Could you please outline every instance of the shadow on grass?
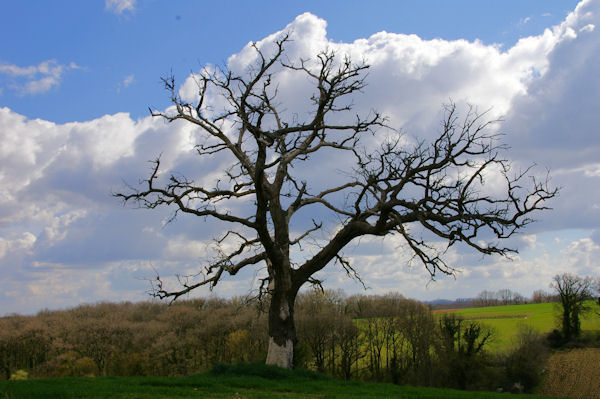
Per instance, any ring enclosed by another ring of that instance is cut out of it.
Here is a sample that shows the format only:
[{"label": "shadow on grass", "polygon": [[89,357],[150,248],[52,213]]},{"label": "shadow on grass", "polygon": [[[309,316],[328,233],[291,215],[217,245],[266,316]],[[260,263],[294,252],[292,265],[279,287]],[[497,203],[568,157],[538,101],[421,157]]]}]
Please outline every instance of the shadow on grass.
[{"label": "shadow on grass", "polygon": [[325,375],[306,369],[284,369],[274,366],[269,366],[262,363],[241,363],[237,364],[218,364],[208,373],[213,376],[242,376],[257,377],[274,380],[291,379],[326,380],[330,380],[331,378]]}]

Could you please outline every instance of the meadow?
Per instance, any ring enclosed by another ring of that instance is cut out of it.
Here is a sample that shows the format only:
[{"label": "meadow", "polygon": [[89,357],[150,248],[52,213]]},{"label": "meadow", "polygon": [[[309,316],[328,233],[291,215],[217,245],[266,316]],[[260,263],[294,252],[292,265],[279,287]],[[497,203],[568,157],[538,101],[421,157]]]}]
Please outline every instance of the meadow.
[{"label": "meadow", "polygon": [[[434,311],[434,314],[446,313],[450,312],[460,316],[467,320],[475,320],[493,329],[495,335],[489,346],[490,351],[502,351],[510,349],[514,345],[520,326],[528,326],[540,333],[548,333],[557,327],[557,315],[560,311],[558,303],[541,303],[533,304],[510,305],[470,308],[455,310]],[[593,310],[583,316],[581,322],[583,334],[595,334],[600,331],[600,317],[594,312],[598,310],[598,305],[593,304]]]},{"label": "meadow", "polygon": [[[130,377],[60,378],[20,381],[0,381],[0,399],[77,399],[112,398],[118,399],[189,398],[229,398],[233,399],[252,398],[382,398],[421,399],[497,399],[506,398],[506,394],[487,392],[470,392],[447,389],[421,388],[394,385],[387,383],[367,383],[355,381],[348,382],[332,379],[319,374],[304,370],[287,371],[257,364],[227,366],[221,365],[207,373],[183,377]],[[548,398],[547,396],[521,395],[523,399],[535,399]]]}]

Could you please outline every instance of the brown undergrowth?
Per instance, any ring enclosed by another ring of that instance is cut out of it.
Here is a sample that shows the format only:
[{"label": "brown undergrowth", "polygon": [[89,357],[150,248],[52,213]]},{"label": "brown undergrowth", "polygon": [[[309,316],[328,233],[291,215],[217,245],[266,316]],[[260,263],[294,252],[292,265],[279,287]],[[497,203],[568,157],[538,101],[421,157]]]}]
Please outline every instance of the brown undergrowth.
[{"label": "brown undergrowth", "polygon": [[540,393],[544,395],[566,397],[580,399],[600,399],[600,348],[588,348],[586,349],[577,349],[566,352],[559,352],[551,356],[548,362],[547,375]]}]

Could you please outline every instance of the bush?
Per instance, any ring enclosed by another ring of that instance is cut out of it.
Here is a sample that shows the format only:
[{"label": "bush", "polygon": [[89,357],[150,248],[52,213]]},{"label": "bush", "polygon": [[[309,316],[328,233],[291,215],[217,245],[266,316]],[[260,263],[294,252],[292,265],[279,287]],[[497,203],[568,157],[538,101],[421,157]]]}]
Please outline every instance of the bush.
[{"label": "bush", "polygon": [[73,366],[72,371],[74,376],[83,377],[93,377],[97,375],[98,371],[97,367],[95,363],[91,358],[87,357],[81,357],[73,362]]},{"label": "bush", "polygon": [[562,334],[559,330],[555,329],[550,333],[548,334],[547,339],[548,342],[551,348],[559,348],[564,345],[566,341]]},{"label": "bush", "polygon": [[530,326],[521,325],[517,337],[517,347],[506,357],[506,375],[507,379],[506,388],[519,384],[525,393],[532,393],[541,383],[543,379],[543,375],[549,354],[548,349],[545,344],[542,336]]},{"label": "bush", "polygon": [[39,370],[42,376],[53,377],[92,377],[98,375],[98,369],[94,361],[88,357],[82,357],[78,352],[70,351],[56,357],[56,358],[45,364],[43,368]]},{"label": "bush", "polygon": [[28,378],[28,372],[24,370],[17,370],[15,373],[11,374],[10,379],[11,380],[27,380]]}]

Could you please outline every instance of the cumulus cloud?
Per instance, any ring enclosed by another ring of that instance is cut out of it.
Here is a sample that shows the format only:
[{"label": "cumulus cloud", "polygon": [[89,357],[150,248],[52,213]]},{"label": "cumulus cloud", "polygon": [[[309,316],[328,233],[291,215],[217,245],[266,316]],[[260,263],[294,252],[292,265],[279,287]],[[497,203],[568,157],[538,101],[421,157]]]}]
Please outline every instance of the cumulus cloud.
[{"label": "cumulus cloud", "polygon": [[137,0],[105,0],[105,5],[106,9],[117,14],[121,14],[126,11],[133,12],[136,6]]},{"label": "cumulus cloud", "polygon": [[[563,186],[560,198],[527,235],[513,240],[523,251],[511,260],[482,257],[457,247],[447,254],[450,263],[462,271],[456,279],[441,278],[434,284],[422,267],[407,268],[408,259],[398,239],[362,240],[345,250],[373,292],[397,291],[422,299],[447,296],[473,296],[483,289],[501,289],[506,281],[515,282],[513,288],[527,295],[545,285],[562,267],[584,272],[598,267],[598,234],[590,236],[600,223],[600,168],[597,157],[600,152],[598,103],[600,38],[594,33],[600,14],[599,1],[584,1],[559,25],[538,36],[523,38],[509,50],[468,41],[424,40],[414,35],[380,32],[351,43],[332,42],[327,36],[327,22],[309,13],[300,15],[283,30],[293,34],[286,53],[290,60],[311,57],[325,48],[371,64],[365,91],[355,99],[355,111],[364,114],[376,109],[389,117],[391,126],[401,128],[409,138],[432,139],[439,131],[441,104],[452,100],[460,104],[473,104],[493,118],[504,116],[504,123],[496,125],[512,148],[507,154],[519,169],[533,162],[549,167],[556,184]],[[28,119],[7,108],[0,108],[0,267],[6,276],[0,284],[4,312],[27,308],[16,293],[27,289],[34,303],[58,306],[102,299],[138,298],[146,287],[140,278],[153,274],[153,266],[163,275],[198,272],[208,244],[224,227],[183,216],[168,224],[173,210],[146,211],[120,207],[110,193],[126,190],[123,182],[136,186],[140,178],[148,177],[152,160],[161,155],[162,180],[173,170],[198,181],[216,180],[229,164],[227,159],[197,158],[193,147],[200,142],[199,130],[187,123],[167,123],[150,117],[134,120],[125,112],[86,121],[58,124],[49,121]],[[300,74],[286,73],[278,78],[279,98],[290,118],[308,116],[312,88]],[[21,90],[36,91],[26,85],[47,78],[59,81],[65,70],[74,69],[49,60],[45,66],[20,67],[6,64],[0,67],[0,73],[10,77]],[[305,167],[306,176],[324,185],[342,166],[338,158],[318,158],[319,169]],[[228,59],[228,68],[243,74],[257,57],[250,44]],[[329,286],[355,291],[361,288],[334,267],[321,273]],[[222,295],[240,294],[256,276],[250,272],[220,286]],[[106,1],[106,7],[118,13],[134,10],[135,1]],[[193,75],[182,86],[180,96],[192,101],[197,92]],[[276,32],[256,44],[266,51],[281,32]],[[565,229],[577,229],[581,234],[564,238]],[[216,97],[210,97],[214,110],[224,106]],[[126,88],[133,80],[132,74],[120,83]],[[563,237],[563,242],[553,243],[555,237]]]},{"label": "cumulus cloud", "polygon": [[[359,39],[352,43],[339,43],[328,40],[326,33],[327,21],[307,13],[299,16],[284,29],[257,42],[257,46],[266,52],[273,51],[271,43],[284,32],[291,32],[292,40],[285,51],[289,59],[311,58],[320,51],[327,49],[343,54],[347,54],[357,62],[364,60],[370,65],[368,85],[364,92],[356,101],[356,109],[376,109],[389,117],[394,127],[402,127],[416,135],[435,135],[439,120],[439,112],[442,104],[450,101],[476,104],[481,111],[492,108],[491,117],[502,116],[507,112],[514,97],[519,94],[525,94],[530,83],[544,74],[548,67],[548,55],[564,33],[550,30],[539,36],[523,39],[506,52],[495,46],[487,46],[480,42],[433,40],[424,40],[415,35],[380,32],[364,39]],[[309,99],[311,92],[309,86],[300,83],[295,74],[284,74],[279,84],[281,102],[289,105],[291,110],[303,109],[309,102],[301,103],[300,99]],[[236,72],[244,71],[257,56],[250,43],[239,53],[231,56],[228,61],[229,68]],[[195,83],[189,78],[181,93],[194,93]]]},{"label": "cumulus cloud", "polygon": [[600,58],[600,37],[587,28],[600,20],[600,3],[596,1],[585,1],[580,3],[561,25],[554,28],[553,33],[557,38],[554,48],[548,55],[548,71],[530,83],[526,93],[516,96],[506,117],[505,130],[514,133],[506,137],[516,158],[534,160],[550,169],[556,185],[564,187],[556,204],[553,219],[544,222],[569,227],[597,226],[600,222],[600,213],[595,208],[600,191],[599,177],[596,172],[600,150],[600,137],[598,133],[600,100],[596,94],[600,89],[600,78],[596,71]]},{"label": "cumulus cloud", "polygon": [[[539,36],[524,38],[506,52],[497,47],[463,41],[423,40],[416,36],[382,32],[353,43],[333,43],[325,37],[326,22],[308,14],[300,15],[285,31],[291,31],[294,41],[288,50],[290,58],[307,57],[324,48],[333,49],[339,53],[348,53],[355,59],[366,59],[370,65],[368,87],[357,101],[358,109],[368,105],[390,116],[391,120],[411,134],[427,138],[437,133],[439,105],[450,98],[456,101],[477,104],[481,110],[491,108],[491,116],[505,116],[506,120],[500,127],[512,149],[507,155],[515,161],[515,169],[525,168],[534,161],[550,168],[556,176],[554,183],[563,186],[561,176],[568,171],[555,169],[558,161],[563,157],[568,164],[588,145],[584,142],[569,143],[577,149],[573,152],[567,151],[560,141],[549,140],[548,134],[557,134],[564,140],[570,140],[569,135],[560,135],[557,127],[572,120],[563,111],[550,107],[544,111],[524,109],[521,102],[556,102],[556,106],[597,108],[596,96],[583,92],[567,98],[540,91],[545,87],[558,83],[562,89],[573,90],[571,85],[560,80],[576,78],[583,87],[594,73],[596,61],[584,62],[578,73],[566,72],[576,68],[582,58],[595,58],[597,38],[586,34],[592,31],[599,14],[591,9],[597,7],[590,1],[582,3],[561,25],[547,30]],[[576,227],[587,228],[597,222],[596,217],[600,204],[594,203],[593,198],[598,198],[595,167],[590,159],[586,159],[577,179],[562,191],[559,215],[542,215],[552,221],[545,224],[546,228],[559,229]],[[529,292],[540,280],[532,276],[530,271],[540,267],[536,262],[522,258],[515,258],[512,262],[500,261],[486,261],[481,278],[473,287],[480,287],[494,270],[501,271],[498,276],[504,279],[522,275],[527,277],[520,280]],[[248,45],[242,52],[229,58],[229,65],[235,70],[244,70],[256,55]],[[281,83],[283,102],[296,105],[303,89],[290,80]],[[537,121],[515,122],[518,118],[535,118],[539,120],[547,115],[556,119],[557,112],[563,114],[560,123],[552,122],[543,127],[535,126]],[[356,255],[356,264],[382,266],[382,256],[375,256],[375,261],[368,255]],[[533,233],[517,243],[523,250],[541,248]],[[536,259],[556,273],[563,265],[557,258],[541,257]],[[581,135],[589,135],[598,124],[579,119]],[[529,132],[544,143],[540,145],[521,145],[520,141],[527,137]],[[265,48],[278,34],[274,34],[257,43],[260,48]],[[479,258],[474,260],[458,259],[470,267],[483,261]],[[545,156],[538,151],[545,146],[553,151],[552,156]],[[595,211],[589,222],[590,213],[578,212],[577,208]],[[585,118],[595,118],[598,113],[586,112]],[[575,53],[586,53],[575,62]],[[310,40],[305,40],[296,32],[303,32]],[[563,69],[558,80],[556,75],[557,69]],[[289,85],[289,94],[286,98],[285,85]],[[377,277],[366,269],[369,277]],[[584,190],[590,195],[582,195],[580,190]],[[589,155],[599,153],[592,149]],[[587,48],[578,50],[581,45]]]},{"label": "cumulus cloud", "polygon": [[55,60],[42,61],[38,66],[30,66],[22,67],[11,64],[0,64],[0,74],[8,76],[8,88],[14,90],[20,95],[31,95],[44,93],[59,85],[65,72],[75,69],[81,69],[78,65],[72,62],[67,65],[61,65]]}]

